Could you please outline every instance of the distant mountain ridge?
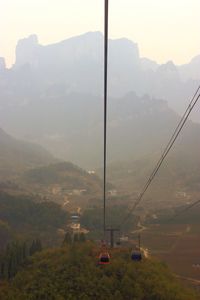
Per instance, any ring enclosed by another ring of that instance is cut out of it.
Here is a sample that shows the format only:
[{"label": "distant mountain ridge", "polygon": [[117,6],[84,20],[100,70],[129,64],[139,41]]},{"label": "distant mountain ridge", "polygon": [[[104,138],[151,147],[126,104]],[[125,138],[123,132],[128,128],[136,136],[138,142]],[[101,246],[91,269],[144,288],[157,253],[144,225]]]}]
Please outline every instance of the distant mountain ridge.
[{"label": "distant mountain ridge", "polygon": [[[33,97],[39,97],[48,91],[55,87],[64,93],[87,93],[95,95],[102,95],[103,77],[103,35],[99,32],[89,32],[85,34],[67,39],[57,43],[45,46],[39,44],[37,36],[33,35],[19,41],[16,48],[16,61],[14,65],[11,69],[6,71],[4,60],[0,60],[0,69],[5,71],[0,73],[1,99],[8,98],[13,105],[22,105],[29,103]],[[123,96],[128,92],[133,91],[140,95],[148,94],[152,97],[161,98],[167,101],[172,108],[179,112],[181,112],[196,88],[200,77],[200,61],[199,56],[192,59],[190,63],[181,66],[177,66],[172,62],[161,65],[147,58],[141,58],[137,44],[125,38],[114,40],[109,40],[109,94],[112,96]],[[6,103],[0,101],[0,107]],[[13,95],[17,95],[21,99],[17,99]],[[9,96],[6,94],[9,89]]]},{"label": "distant mountain ridge", "polygon": [[66,190],[73,190],[77,189],[80,190],[84,190],[88,194],[96,192],[101,192],[102,186],[102,182],[98,176],[94,174],[90,174],[84,170],[73,164],[69,162],[58,162],[60,163],[49,164],[51,165],[31,169],[24,173],[22,178],[25,184],[35,185],[33,184],[39,185],[45,187],[53,185],[59,185]]},{"label": "distant mountain ridge", "polygon": [[16,175],[25,170],[30,168],[47,164],[57,161],[49,152],[40,146],[36,144],[34,144],[16,139],[7,134],[5,131],[0,128],[0,179],[4,179],[8,177]]},{"label": "distant mountain ridge", "polygon": [[[7,117],[5,121],[19,133],[51,150],[54,155],[64,160],[71,161],[80,166],[86,168],[92,168],[102,165],[103,149],[103,111],[102,98],[90,95],[74,94],[70,94],[67,96],[58,96],[53,98],[46,95],[42,101],[36,101],[28,105],[21,106],[19,110],[14,109]],[[119,161],[124,160],[124,156],[128,160],[133,160],[155,152],[160,153],[173,132],[181,117],[170,109],[166,101],[151,98],[147,96],[139,97],[133,93],[129,93],[125,97],[119,98],[109,98],[108,109],[108,162]],[[197,153],[200,148],[200,125],[188,121],[187,125],[176,144],[176,149],[187,152],[188,147],[190,146],[190,153]],[[26,125],[20,128],[20,123]]]},{"label": "distant mountain ridge", "polygon": [[[48,166],[44,166],[31,169],[23,173],[23,175],[16,180],[19,186],[23,188],[27,193],[31,192],[35,194],[41,195],[49,200],[60,204],[68,210],[76,210],[78,206],[82,208],[88,205],[87,202],[91,199],[95,199],[102,196],[102,180],[95,174],[89,174],[88,172],[69,162],[58,162],[60,163],[49,164]],[[109,183],[108,187],[112,187]]]},{"label": "distant mountain ridge", "polygon": [[[93,168],[102,164],[103,118],[103,35],[98,32],[90,32],[83,35],[71,38],[52,45],[43,46],[38,43],[37,36],[33,35],[18,42],[16,50],[16,62],[12,69],[0,72],[0,115],[2,127],[13,135],[42,145],[64,160],[71,161],[85,168]],[[108,115],[108,134],[109,146],[108,153],[110,161],[121,160],[124,156],[131,159],[157,151],[161,148],[169,137],[180,118],[171,108],[182,112],[188,103],[198,84],[198,80],[190,79],[183,80],[180,69],[189,68],[190,64],[186,66],[178,67],[171,62],[161,65],[146,58],[140,58],[138,45],[126,39],[119,39],[109,41],[109,73],[108,88],[109,92],[108,103],[109,108]],[[189,122],[191,139],[198,141],[198,125]],[[193,64],[198,71],[198,58],[192,61],[191,67],[193,71]]]}]

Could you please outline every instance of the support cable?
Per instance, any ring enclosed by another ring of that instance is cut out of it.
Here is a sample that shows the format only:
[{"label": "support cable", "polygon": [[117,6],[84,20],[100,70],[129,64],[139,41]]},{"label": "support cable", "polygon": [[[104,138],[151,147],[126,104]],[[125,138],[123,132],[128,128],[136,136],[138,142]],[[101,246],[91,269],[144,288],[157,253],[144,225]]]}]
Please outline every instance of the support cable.
[{"label": "support cable", "polygon": [[128,214],[123,220],[120,225],[120,227],[124,225],[131,216],[133,212],[134,212],[136,208],[142,200],[145,193],[149,187],[157,173],[166,157],[174,144],[177,138],[185,124],[191,112],[198,101],[200,97],[200,92],[199,94],[200,89],[200,85],[199,85],[186,110],[176,128],[166,147],[165,148],[163,153],[158,161],[149,178],[144,186],[142,190]]},{"label": "support cable", "polygon": [[104,168],[103,175],[103,224],[104,236],[105,238],[106,224],[106,170],[107,150],[107,78],[108,58],[108,8],[109,0],[105,0],[105,5],[104,32],[104,163],[103,170]]},{"label": "support cable", "polygon": [[200,204],[200,200],[197,200],[197,201],[187,206],[182,210],[178,212],[173,216],[168,220],[171,221],[172,221],[181,215],[185,213],[193,207],[199,204]]}]

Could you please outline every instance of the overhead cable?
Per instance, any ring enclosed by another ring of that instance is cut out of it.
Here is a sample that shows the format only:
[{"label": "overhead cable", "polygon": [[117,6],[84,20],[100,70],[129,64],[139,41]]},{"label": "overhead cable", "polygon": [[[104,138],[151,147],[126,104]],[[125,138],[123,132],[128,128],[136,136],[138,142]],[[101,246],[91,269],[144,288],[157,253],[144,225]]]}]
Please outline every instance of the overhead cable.
[{"label": "overhead cable", "polygon": [[103,179],[103,225],[104,235],[105,237],[106,225],[106,170],[107,150],[107,83],[108,55],[108,11],[109,5],[108,0],[105,0],[105,6],[104,11],[105,9],[104,26],[104,154]]},{"label": "overhead cable", "polygon": [[134,212],[136,208],[142,200],[144,195],[155,177],[163,162],[171,149],[180,133],[186,122],[191,112],[198,101],[200,97],[200,92],[199,94],[200,89],[200,85],[199,85],[187,108],[176,128],[172,136],[166,146],[161,156],[153,170],[151,174],[134,204],[127,215],[123,220],[120,225],[120,227],[124,225],[131,216],[133,212]]}]

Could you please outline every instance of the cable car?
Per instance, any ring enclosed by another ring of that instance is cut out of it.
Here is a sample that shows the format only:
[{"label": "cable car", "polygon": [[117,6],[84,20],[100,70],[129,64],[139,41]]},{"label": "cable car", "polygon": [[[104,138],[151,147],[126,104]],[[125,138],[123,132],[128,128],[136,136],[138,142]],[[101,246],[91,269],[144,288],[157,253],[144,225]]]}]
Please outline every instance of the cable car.
[{"label": "cable car", "polygon": [[141,261],[142,260],[142,256],[141,252],[142,251],[137,250],[133,251],[131,255],[131,259],[134,261]]},{"label": "cable car", "polygon": [[98,266],[99,265],[105,265],[110,264],[110,256],[108,252],[102,252],[99,256]]},{"label": "cable car", "polygon": [[140,234],[138,234],[138,247],[137,245],[133,251],[132,250],[131,259],[134,261],[140,261],[142,260],[142,256],[140,248],[140,242],[141,244],[140,238]]}]

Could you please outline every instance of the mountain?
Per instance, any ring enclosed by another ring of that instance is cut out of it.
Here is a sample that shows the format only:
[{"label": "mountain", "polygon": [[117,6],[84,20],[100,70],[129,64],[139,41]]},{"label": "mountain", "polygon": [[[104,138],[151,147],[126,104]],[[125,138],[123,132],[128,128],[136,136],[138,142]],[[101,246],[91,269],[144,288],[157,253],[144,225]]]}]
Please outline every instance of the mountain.
[{"label": "mountain", "polygon": [[[89,173],[82,169],[76,166],[69,162],[59,162],[61,163],[51,164],[50,165],[32,169],[29,170],[24,173],[24,178],[26,181],[43,185],[50,184],[55,184],[64,183],[68,185],[67,188],[70,189],[75,189],[80,187],[85,188],[87,187],[86,179],[90,180],[93,179],[100,180],[97,176],[93,175],[92,177]],[[91,186],[91,181],[90,183],[90,188]]]},{"label": "mountain", "polygon": [[1,129],[0,130],[0,169],[1,173],[0,178],[4,180],[6,178],[11,176],[15,176],[20,173],[30,168],[47,164],[57,161],[50,153],[40,146],[36,144],[31,143],[16,139],[7,134],[6,132]]},{"label": "mountain", "polygon": [[159,64],[157,62],[144,57],[142,58],[140,58],[141,66],[143,71],[156,71],[159,66]]},{"label": "mountain", "polygon": [[[75,94],[70,94],[66,96],[58,96],[54,99],[46,95],[42,101],[35,101],[30,105],[26,105],[17,110],[10,108],[10,113],[4,121],[8,122],[9,126],[15,128],[15,133],[21,135],[42,145],[51,150],[56,156],[66,160],[71,161],[85,168],[91,168],[102,165],[103,141],[103,107],[101,98],[89,95]],[[172,110],[169,107],[165,101],[151,98],[147,96],[139,97],[133,93],[129,93],[125,97],[119,98],[113,98],[109,97],[108,110],[108,161],[111,162],[124,159],[133,160],[155,152],[160,153],[181,118]],[[199,141],[199,125],[188,121],[187,126],[178,142],[177,147],[182,151],[181,149],[187,149],[189,144],[192,151],[197,152]]]},{"label": "mountain", "polygon": [[[5,62],[3,58],[0,59],[0,101],[1,115],[7,116],[10,112],[11,108],[17,112],[24,106],[31,106],[33,102],[43,102],[46,95],[54,101],[61,96],[66,97],[70,93],[91,94],[95,96],[102,95],[103,79],[103,35],[99,32],[89,32],[83,35],[74,37],[57,43],[44,46],[39,43],[36,35],[32,35],[19,41],[16,48],[16,61],[14,65],[11,69],[5,69]],[[132,91],[141,96],[148,94],[154,98],[160,98],[167,101],[170,107],[174,109],[179,113],[183,111],[191,96],[197,87],[199,78],[199,55],[188,64],[181,66],[176,66],[171,62],[161,65],[147,58],[141,58],[137,44],[127,39],[123,38],[109,41],[109,94],[113,97],[121,97]],[[6,121],[1,125],[8,130]],[[23,127],[19,120],[19,126]]]},{"label": "mountain", "polygon": [[[49,199],[63,205],[67,202],[71,208],[78,207],[81,203],[75,202],[76,198],[85,202],[84,206],[89,198],[99,197],[102,192],[102,182],[100,178],[92,172],[90,173],[69,162],[59,162],[59,160],[54,158],[51,154],[39,145],[15,139],[0,129],[0,189],[14,195],[34,195],[40,195],[39,198]],[[71,205],[71,200],[73,200]]]},{"label": "mountain", "polygon": [[[194,158],[192,155],[174,150],[166,159],[145,194],[138,208],[137,213],[141,213],[140,209],[143,208],[147,211],[153,211],[156,209],[162,209],[171,208],[185,204],[191,204],[197,199],[199,199],[200,193],[200,171],[198,167],[199,161],[197,154],[197,152]],[[126,203],[133,205],[135,200],[142,191],[154,168],[160,157],[161,153],[157,153],[130,161],[123,161],[110,164],[107,169],[108,171],[107,178],[117,188],[120,193],[129,197]]]},{"label": "mountain", "polygon": [[8,242],[19,240],[24,241],[30,241],[31,239],[38,238],[42,239],[44,246],[52,246],[62,242],[63,236],[59,237],[59,229],[64,231],[66,225],[69,221],[69,214],[65,211],[57,204],[49,201],[44,202],[38,201],[38,197],[26,196],[19,195],[15,196],[10,195],[1,191],[0,192],[0,251],[8,246]]},{"label": "mountain", "polygon": [[[13,68],[22,78],[24,74],[32,77],[36,80],[40,80],[44,88],[49,86],[60,85],[66,92],[70,91],[82,93],[91,93],[95,95],[103,93],[101,92],[103,81],[103,35],[99,32],[90,32],[80,36],[71,38],[55,44],[44,46],[39,45],[37,37],[33,35],[25,39],[19,41],[16,48],[16,61]],[[109,46],[110,48],[110,59],[109,65],[111,78],[114,76],[115,81],[123,80],[119,86],[122,94],[124,89],[127,89],[129,84],[133,81],[132,75],[139,71],[139,53],[137,45],[126,39],[119,39],[117,40],[110,40]],[[130,71],[132,73],[129,79]]]},{"label": "mountain", "polygon": [[[32,101],[42,100],[47,93],[52,99],[56,99],[60,95],[65,96],[70,93],[91,94],[96,96],[102,95],[103,85],[103,35],[99,32],[89,32],[82,35],[70,38],[54,44],[44,46],[39,43],[36,35],[32,35],[19,41],[16,48],[16,60],[14,65],[10,70],[5,69],[5,62],[1,59],[0,69],[4,69],[4,72],[0,72],[0,105],[1,109],[13,105],[16,110],[25,105],[31,105]],[[160,98],[166,100],[171,108],[175,109],[178,113],[182,112],[191,96],[197,87],[200,78],[199,69],[199,55],[188,64],[181,66],[176,66],[171,62],[161,65],[147,58],[141,58],[137,44],[125,38],[114,40],[109,40],[109,94],[114,97],[121,97],[132,91],[142,96],[148,94],[154,98]],[[198,122],[198,115],[196,119]]]},{"label": "mountain", "polygon": [[6,69],[5,59],[2,57],[0,57],[0,73],[4,72]]},{"label": "mountain", "polygon": [[187,64],[185,64],[183,65],[178,67],[179,71],[180,74],[183,80],[191,80],[191,79],[195,80],[200,78],[200,55],[199,55],[195,57]]},{"label": "mountain", "polygon": [[[12,69],[5,69],[0,75],[0,116],[2,126],[13,135],[23,139],[41,144],[57,156],[65,160],[73,162],[85,168],[93,168],[102,164],[103,102],[102,96],[103,84],[103,35],[98,32],[90,32],[83,35],[71,38],[51,45],[43,46],[39,44],[37,36],[33,35],[18,42],[16,50],[16,61]],[[173,110],[182,112],[197,87],[197,76],[187,80],[183,80],[180,67],[175,66],[171,61],[161,65],[146,58],[140,58],[138,46],[131,41],[123,38],[109,41],[109,96],[108,103],[109,107],[108,116],[109,139],[110,143],[108,153],[111,161],[120,160],[125,156],[130,159],[160,150],[162,146],[170,135],[180,118]],[[190,65],[198,69],[198,57]],[[194,123],[190,128],[198,128]],[[194,112],[191,118],[196,118]],[[194,129],[195,133],[199,129]]]},{"label": "mountain", "polygon": [[89,173],[88,172],[69,162],[58,162],[60,163],[48,164],[50,165],[31,169],[23,173],[23,175],[16,180],[17,184],[21,186],[25,191],[39,195],[45,198],[60,204],[68,210],[75,210],[79,207],[84,208],[87,204],[90,199],[94,199],[102,196],[102,181],[97,175]]}]

